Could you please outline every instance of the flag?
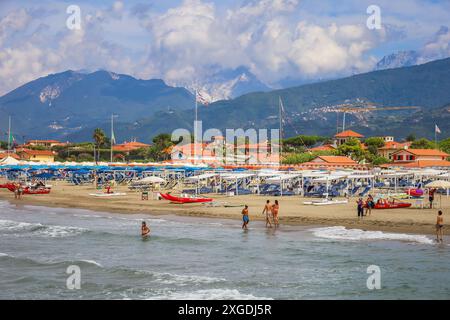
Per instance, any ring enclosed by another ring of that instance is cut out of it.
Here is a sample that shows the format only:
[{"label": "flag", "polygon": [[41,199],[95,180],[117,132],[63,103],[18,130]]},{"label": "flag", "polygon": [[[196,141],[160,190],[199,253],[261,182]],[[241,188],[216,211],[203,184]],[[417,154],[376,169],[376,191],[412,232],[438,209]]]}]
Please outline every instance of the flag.
[{"label": "flag", "polygon": [[282,124],[285,124],[285,111],[283,103],[281,97],[279,97],[279,102],[280,112],[281,120]]},{"label": "flag", "polygon": [[208,94],[199,92],[200,91],[196,90],[196,101],[201,104],[207,106],[210,104],[211,100],[211,98]]},{"label": "flag", "polygon": [[435,133],[437,133],[441,134],[441,132],[440,128],[436,125],[435,126]]},{"label": "flag", "polygon": [[114,131],[112,131],[111,138],[111,144],[114,145],[116,144],[116,140],[115,136]]}]

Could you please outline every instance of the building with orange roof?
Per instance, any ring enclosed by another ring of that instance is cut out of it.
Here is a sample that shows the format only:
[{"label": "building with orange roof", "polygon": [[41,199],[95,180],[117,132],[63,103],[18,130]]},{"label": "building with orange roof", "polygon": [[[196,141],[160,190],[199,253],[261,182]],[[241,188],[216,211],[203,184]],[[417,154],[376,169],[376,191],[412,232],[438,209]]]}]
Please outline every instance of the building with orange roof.
[{"label": "building with orange roof", "polygon": [[132,142],[125,142],[121,144],[114,145],[113,147],[113,151],[129,153],[129,152],[143,148],[147,148],[151,146],[151,145],[135,141],[130,141]]},{"label": "building with orange roof", "polygon": [[336,145],[339,146],[347,142],[351,139],[357,138],[358,140],[364,137],[363,135],[351,130],[347,130],[337,134],[334,136]]},{"label": "building with orange roof", "polygon": [[331,144],[327,144],[323,145],[315,147],[308,149],[309,152],[326,151],[332,151],[336,150],[336,147]]},{"label": "building with orange roof", "polygon": [[429,168],[450,167],[450,161],[446,160],[450,155],[446,153],[439,150],[431,149],[403,149],[397,151],[392,154],[392,158],[393,162],[388,164],[383,165],[383,167],[393,167],[416,168]]},{"label": "building with orange roof", "polygon": [[383,157],[390,160],[393,160],[392,155],[396,152],[403,149],[407,149],[411,146],[412,142],[396,142],[393,137],[383,137],[385,144],[382,148],[378,148],[378,154]]},{"label": "building with orange roof", "polygon": [[17,154],[13,153],[2,152],[1,154],[0,152],[0,161],[9,157],[13,158],[17,160],[20,160],[20,158]]},{"label": "building with orange roof", "polygon": [[312,161],[301,164],[300,167],[310,169],[318,169],[322,168],[331,169],[357,169],[363,167],[355,161],[348,157],[344,156],[318,156]]},{"label": "building with orange roof", "polygon": [[17,150],[17,154],[20,158],[22,160],[40,162],[54,162],[55,157],[55,153],[49,150],[34,150],[22,148],[23,149]]}]

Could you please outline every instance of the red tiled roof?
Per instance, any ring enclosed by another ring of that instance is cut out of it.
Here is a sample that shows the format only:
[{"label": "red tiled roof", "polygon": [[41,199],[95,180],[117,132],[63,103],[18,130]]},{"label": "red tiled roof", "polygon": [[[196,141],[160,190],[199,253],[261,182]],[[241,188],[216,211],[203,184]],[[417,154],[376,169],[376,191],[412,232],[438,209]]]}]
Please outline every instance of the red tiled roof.
[{"label": "red tiled roof", "polygon": [[135,141],[133,142],[127,142],[113,146],[113,150],[115,151],[119,151],[126,152],[131,151],[142,148],[150,147],[150,145],[143,143]]},{"label": "red tiled roof", "polygon": [[317,147],[311,148],[308,150],[312,152],[317,151],[331,151],[336,149],[333,145],[329,144],[325,144],[327,145],[322,145]]},{"label": "red tiled roof", "polygon": [[13,158],[17,160],[20,160],[20,158],[17,154],[13,153],[0,153],[0,160],[2,160],[8,157],[8,156]]},{"label": "red tiled roof", "polygon": [[26,149],[22,149],[17,151],[19,153],[24,153],[31,156],[54,156],[54,154],[52,151],[46,150],[36,150]]},{"label": "red tiled roof", "polygon": [[401,143],[393,141],[389,141],[384,143],[386,144],[382,147],[378,149],[383,150],[392,150],[401,149],[405,149],[405,147],[409,147],[411,144],[411,142],[407,142]]},{"label": "red tiled roof", "polygon": [[382,165],[382,167],[396,167],[415,168],[419,168],[440,167],[450,167],[450,161],[442,160],[420,160],[416,161],[399,163],[391,163]]},{"label": "red tiled roof", "polygon": [[431,149],[407,149],[403,150],[400,150],[394,153],[395,154],[402,151],[405,151],[417,156],[435,156],[446,157],[450,156],[450,155],[446,153],[439,150]]},{"label": "red tiled roof", "polygon": [[321,156],[317,157],[328,163],[345,164],[357,164],[355,161],[350,158],[343,156]]},{"label": "red tiled roof", "polygon": [[358,133],[351,130],[347,130],[345,131],[344,131],[335,135],[336,138],[350,138],[348,137],[360,138],[364,137],[364,136]]}]

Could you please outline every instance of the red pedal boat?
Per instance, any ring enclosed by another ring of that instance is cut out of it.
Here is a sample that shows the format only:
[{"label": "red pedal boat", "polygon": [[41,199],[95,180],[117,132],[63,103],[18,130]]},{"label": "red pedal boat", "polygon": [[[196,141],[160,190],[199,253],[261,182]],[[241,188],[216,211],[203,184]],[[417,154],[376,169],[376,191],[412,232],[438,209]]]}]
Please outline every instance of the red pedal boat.
[{"label": "red pedal boat", "polygon": [[[48,194],[51,192],[51,188],[41,188],[33,189],[29,187],[25,187],[21,190],[23,190],[22,194],[27,195],[37,195]],[[14,184],[7,184],[6,187],[9,191],[14,192],[15,192],[15,188]]]},{"label": "red pedal boat", "polygon": [[385,199],[379,199],[375,205],[374,209],[393,209],[406,208],[411,207],[412,204],[411,203],[401,202],[395,202],[395,200],[389,201]]},{"label": "red pedal boat", "polygon": [[179,197],[173,196],[169,194],[165,194],[161,193],[160,196],[166,200],[176,203],[182,203],[180,204],[189,203],[200,203],[211,202],[214,200],[211,198],[197,198],[183,197]]}]

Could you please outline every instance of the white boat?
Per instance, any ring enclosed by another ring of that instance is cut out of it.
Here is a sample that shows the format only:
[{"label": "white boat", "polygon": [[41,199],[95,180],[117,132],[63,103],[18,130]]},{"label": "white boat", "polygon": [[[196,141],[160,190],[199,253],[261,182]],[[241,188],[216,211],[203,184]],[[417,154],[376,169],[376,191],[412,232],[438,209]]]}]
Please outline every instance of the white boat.
[{"label": "white boat", "polygon": [[348,203],[348,200],[326,200],[328,201],[319,202],[315,202],[312,204],[316,206],[329,205],[346,204]]},{"label": "white boat", "polygon": [[112,197],[125,196],[128,194],[124,193],[94,193],[90,194],[90,196],[99,197],[107,197],[105,198]]},{"label": "white boat", "polygon": [[334,200],[322,199],[324,200],[320,200],[303,202],[304,205],[313,205],[317,206],[332,205],[343,204],[347,204],[348,202],[348,200]]}]

